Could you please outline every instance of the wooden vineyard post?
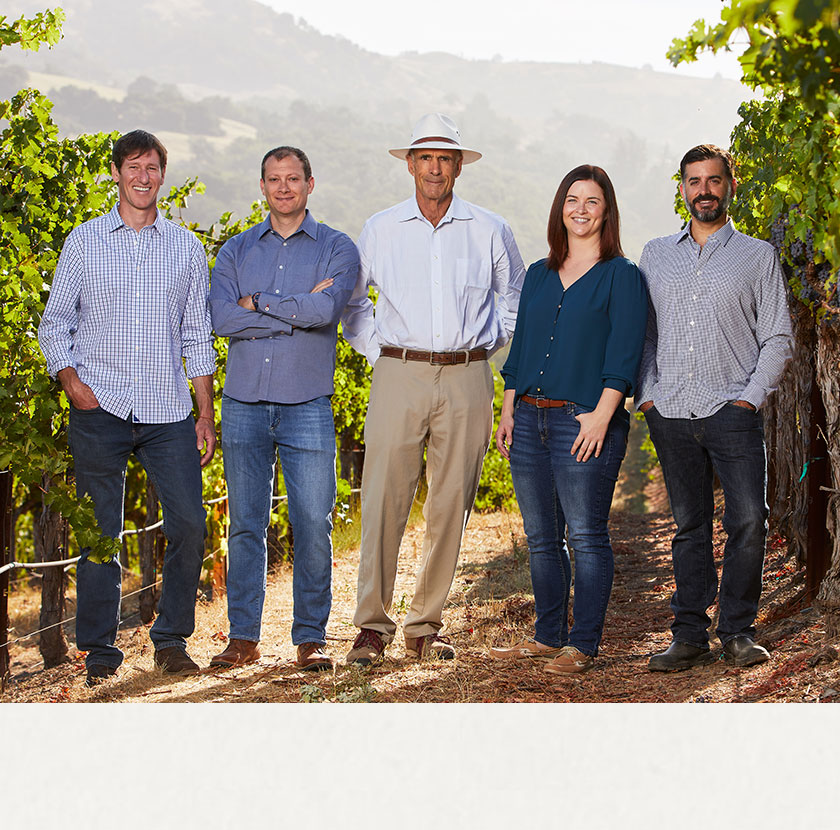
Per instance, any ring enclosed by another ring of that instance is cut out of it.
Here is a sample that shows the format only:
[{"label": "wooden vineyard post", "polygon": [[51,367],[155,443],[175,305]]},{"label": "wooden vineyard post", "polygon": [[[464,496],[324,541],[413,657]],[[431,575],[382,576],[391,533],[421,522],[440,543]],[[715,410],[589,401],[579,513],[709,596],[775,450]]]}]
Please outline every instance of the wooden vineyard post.
[{"label": "wooden vineyard post", "polygon": [[825,438],[826,432],[826,413],[820,388],[815,375],[811,387],[810,416],[810,462],[806,476],[808,499],[805,601],[811,602],[817,595],[821,583],[827,572],[830,562],[832,544],[826,521],[828,506],[828,494],[824,488],[830,487],[830,466]]}]

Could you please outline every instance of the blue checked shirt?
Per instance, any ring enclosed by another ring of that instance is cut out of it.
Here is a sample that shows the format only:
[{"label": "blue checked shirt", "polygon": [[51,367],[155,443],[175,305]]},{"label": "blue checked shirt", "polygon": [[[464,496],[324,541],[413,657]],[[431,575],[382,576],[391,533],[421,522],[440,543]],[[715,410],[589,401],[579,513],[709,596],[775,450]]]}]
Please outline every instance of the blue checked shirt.
[{"label": "blue checked shirt", "polygon": [[775,389],[792,352],[792,334],[785,280],[775,251],[769,243],[741,234],[728,222],[708,238],[702,250],[687,228],[677,234],[652,240],[645,247],[638,265],[648,285],[650,303],[646,340],[642,358],[636,401],[637,405],[652,399],[660,415],[667,418],[708,417],[729,401],[744,400],[760,408]]},{"label": "blue checked shirt", "polygon": [[214,374],[215,366],[208,301],[209,279],[205,253],[196,236],[159,214],[153,224],[137,231],[125,225],[116,206],[107,214],[84,223],[72,231],[63,247],[38,334],[51,377],[71,366],[97,397],[102,409],[116,416],[146,423],[169,423],[185,419],[194,407],[186,378]]}]

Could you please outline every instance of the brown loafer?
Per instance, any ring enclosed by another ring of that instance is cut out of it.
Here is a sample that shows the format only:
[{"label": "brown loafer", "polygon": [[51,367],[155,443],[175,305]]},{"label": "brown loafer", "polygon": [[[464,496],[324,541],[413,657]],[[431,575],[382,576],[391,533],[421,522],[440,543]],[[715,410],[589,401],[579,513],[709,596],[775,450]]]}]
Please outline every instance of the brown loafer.
[{"label": "brown loafer", "polygon": [[322,671],[331,670],[333,667],[332,659],[323,651],[323,644],[311,642],[302,644],[297,647],[297,665],[302,669],[308,671]]},{"label": "brown loafer", "polygon": [[154,663],[165,672],[169,674],[198,674],[200,670],[199,666],[190,658],[185,649],[176,646],[156,650],[154,656]]},{"label": "brown loafer", "polygon": [[406,636],[405,640],[406,656],[417,659],[434,659],[449,660],[455,657],[456,651],[446,638],[435,633],[414,638]]},{"label": "brown loafer", "polygon": [[230,668],[255,662],[260,659],[260,652],[257,642],[233,638],[229,640],[227,648],[219,654],[213,657],[210,663],[210,667],[226,668]]}]

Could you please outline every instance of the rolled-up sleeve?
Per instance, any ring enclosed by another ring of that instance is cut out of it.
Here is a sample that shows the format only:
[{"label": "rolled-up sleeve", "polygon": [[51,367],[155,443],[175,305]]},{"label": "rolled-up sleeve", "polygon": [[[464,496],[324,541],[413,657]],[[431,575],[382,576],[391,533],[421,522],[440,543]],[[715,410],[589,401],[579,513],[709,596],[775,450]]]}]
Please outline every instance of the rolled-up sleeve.
[{"label": "rolled-up sleeve", "polygon": [[[655,310],[648,290],[648,308],[644,342],[636,386],[635,403],[637,407],[643,403],[652,400],[654,387],[657,381],[657,367],[656,362],[658,333]],[[642,253],[639,263],[639,269],[645,282],[647,270],[649,266],[650,246],[646,245]]]},{"label": "rolled-up sleeve", "polygon": [[494,259],[493,288],[496,295],[496,315],[499,322],[499,330],[505,333],[495,342],[493,350],[495,351],[509,341],[514,334],[522,289],[525,275],[525,267],[512,231],[507,223],[503,223],[500,232],[500,244],[498,254]]},{"label": "rolled-up sleeve", "polygon": [[209,303],[209,273],[205,253],[197,242],[190,264],[186,302],[181,325],[182,351],[187,377],[191,378],[214,374],[216,352],[211,345],[213,341]]},{"label": "rolled-up sleeve", "polygon": [[777,255],[769,247],[765,249],[767,262],[756,288],[756,327],[755,334],[759,349],[756,367],[741,398],[759,408],[766,402],[767,398],[777,387],[786,366],[792,355],[792,329],[787,294],[786,282]]},{"label": "rolled-up sleeve", "polygon": [[616,265],[610,296],[608,311],[610,323],[610,330],[606,341],[602,374],[603,387],[615,389],[626,396],[633,393],[644,344],[648,309],[648,297],[643,280],[638,268],[627,260],[619,260]]},{"label": "rolled-up sleeve", "polygon": [[84,261],[81,253],[78,233],[74,231],[68,237],[62,249],[54,276],[48,300],[38,330],[38,341],[46,360],[48,373],[54,378],[64,368],[76,366],[73,353],[73,337],[78,328],[79,320],[79,306],[84,267]]},{"label": "rolled-up sleeve", "polygon": [[376,332],[373,304],[368,293],[369,286],[374,282],[373,259],[374,239],[369,223],[364,227],[358,243],[359,271],[351,296],[341,315],[342,334],[350,345],[359,353],[366,357],[372,367],[379,356],[380,349]]}]

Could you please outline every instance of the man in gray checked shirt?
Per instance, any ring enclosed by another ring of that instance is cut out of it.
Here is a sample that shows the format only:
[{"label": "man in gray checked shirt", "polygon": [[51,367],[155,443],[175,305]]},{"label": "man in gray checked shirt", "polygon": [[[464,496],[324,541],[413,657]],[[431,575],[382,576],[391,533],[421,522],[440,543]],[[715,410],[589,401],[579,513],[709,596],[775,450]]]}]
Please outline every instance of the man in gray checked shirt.
[{"label": "man in gray checked shirt", "polygon": [[791,353],[791,329],[785,282],[777,255],[770,244],[737,232],[726,214],[737,187],[732,156],[714,145],[699,145],[682,158],[680,192],[692,217],[688,226],[677,234],[652,240],[645,247],[639,265],[648,285],[651,306],[636,400],[645,417],[662,469],[677,529],[672,545],[676,590],[671,600],[673,641],[666,651],[649,658],[650,671],[673,671],[713,662],[707,630],[711,621],[707,613],[719,590],[712,545],[713,475],[717,473],[726,499],[723,525],[727,535],[720,588],[718,634],[726,661],[740,667],[767,661],[769,653],[755,642],[755,621],[761,589],[767,525],[765,446],[760,408],[777,386]]}]

